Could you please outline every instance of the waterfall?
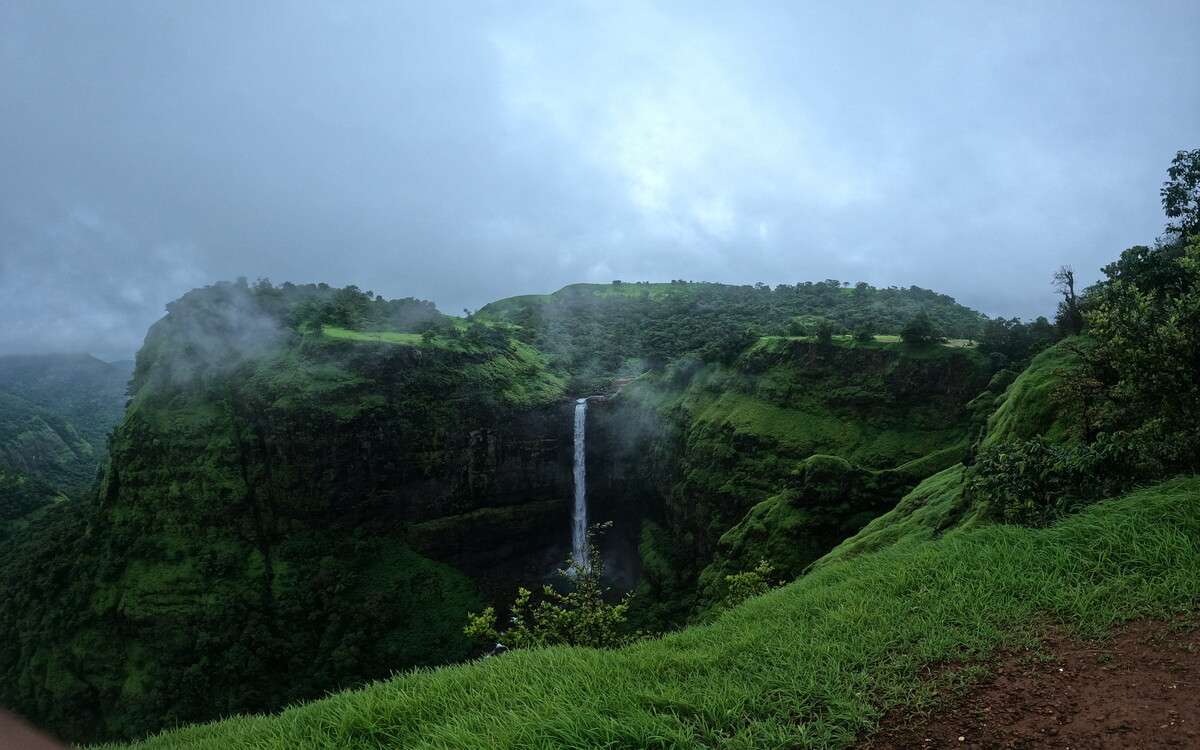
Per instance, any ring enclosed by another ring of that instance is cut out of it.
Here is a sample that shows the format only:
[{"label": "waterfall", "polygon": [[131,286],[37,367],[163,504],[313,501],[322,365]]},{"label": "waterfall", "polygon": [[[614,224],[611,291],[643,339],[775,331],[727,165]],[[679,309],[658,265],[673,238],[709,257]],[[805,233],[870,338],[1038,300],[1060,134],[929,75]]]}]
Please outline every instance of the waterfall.
[{"label": "waterfall", "polygon": [[574,509],[572,533],[572,558],[585,570],[588,565],[588,545],[587,532],[588,526],[586,488],[586,465],[585,432],[587,408],[587,398],[576,399],[574,414],[574,462],[573,466],[574,484]]}]

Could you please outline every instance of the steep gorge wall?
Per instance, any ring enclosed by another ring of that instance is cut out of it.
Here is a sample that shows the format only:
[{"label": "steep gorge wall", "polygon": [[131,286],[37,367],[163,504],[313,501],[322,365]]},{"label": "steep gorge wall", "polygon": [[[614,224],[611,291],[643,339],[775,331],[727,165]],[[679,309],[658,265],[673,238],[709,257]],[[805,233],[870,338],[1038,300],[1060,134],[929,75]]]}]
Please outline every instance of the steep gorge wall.
[{"label": "steep gorge wall", "polygon": [[[0,650],[0,701],[72,740],[136,736],[167,725],[237,712],[268,710],[415,665],[461,660],[472,648],[462,632],[466,613],[554,570],[569,546],[571,433],[568,399],[518,406],[497,398],[495,388],[466,374],[500,356],[399,347],[301,341],[260,357],[201,372],[144,366],[138,390],[112,443],[111,456],[96,502],[74,505],[48,519],[73,533],[41,532],[66,546],[53,551],[10,550],[16,562],[0,583],[12,602],[0,615],[0,629],[14,639]],[[39,568],[33,562],[53,552],[54,566]],[[37,613],[58,612],[51,626]]]},{"label": "steep gorge wall", "polygon": [[[971,423],[969,403],[988,383],[988,366],[973,351],[931,348],[821,346],[798,340],[765,339],[729,367],[684,363],[634,382],[617,397],[593,406],[594,432],[589,432],[589,481],[596,517],[614,520],[610,553],[623,567],[637,568],[641,623],[649,627],[670,626],[710,606],[720,593],[721,577],[768,559],[785,578],[800,574],[804,567],[893,505],[921,479],[961,459],[967,447]],[[636,548],[637,562],[626,561]]]}]

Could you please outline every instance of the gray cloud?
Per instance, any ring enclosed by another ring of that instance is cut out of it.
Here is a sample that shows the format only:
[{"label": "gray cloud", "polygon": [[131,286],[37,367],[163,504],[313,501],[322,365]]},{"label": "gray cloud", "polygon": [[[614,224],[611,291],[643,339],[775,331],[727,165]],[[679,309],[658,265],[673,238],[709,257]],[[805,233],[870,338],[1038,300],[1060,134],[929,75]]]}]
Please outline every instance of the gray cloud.
[{"label": "gray cloud", "polygon": [[1048,274],[1061,262],[1073,263],[1086,279],[1124,247],[1153,239],[1162,223],[1156,192],[1175,149],[1200,145],[1200,59],[1194,45],[1200,10],[1194,3],[865,4],[821,8],[789,3],[588,3],[60,2],[21,0],[0,5],[0,136],[5,144],[0,201],[0,351],[83,348],[105,356],[128,356],[167,302],[193,286],[238,276],[356,284],[388,295],[429,297],[447,311],[582,280],[685,278],[770,283],[827,278],[932,287],[992,314],[1033,316],[1053,309]]}]

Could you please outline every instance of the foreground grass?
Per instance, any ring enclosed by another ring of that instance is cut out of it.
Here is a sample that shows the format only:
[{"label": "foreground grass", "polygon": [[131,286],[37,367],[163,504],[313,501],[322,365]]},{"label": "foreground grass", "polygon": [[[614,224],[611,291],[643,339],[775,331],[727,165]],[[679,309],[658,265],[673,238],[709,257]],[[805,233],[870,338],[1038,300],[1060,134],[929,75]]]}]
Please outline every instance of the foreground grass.
[{"label": "foreground grass", "polygon": [[1023,644],[1049,620],[1086,634],[1099,634],[1119,621],[1140,616],[1164,616],[1192,609],[1200,595],[1200,477],[1173,481],[1092,508],[1050,529],[986,526],[929,542],[904,543],[822,568],[784,588],[748,602],[712,623],[615,651],[563,648],[516,653],[463,666],[416,672],[264,717],[243,717],[171,731],[134,745],[139,748],[512,748],[843,747],[868,730],[889,706],[923,700],[931,688],[920,679],[920,667],[933,662],[982,658],[999,646]]}]

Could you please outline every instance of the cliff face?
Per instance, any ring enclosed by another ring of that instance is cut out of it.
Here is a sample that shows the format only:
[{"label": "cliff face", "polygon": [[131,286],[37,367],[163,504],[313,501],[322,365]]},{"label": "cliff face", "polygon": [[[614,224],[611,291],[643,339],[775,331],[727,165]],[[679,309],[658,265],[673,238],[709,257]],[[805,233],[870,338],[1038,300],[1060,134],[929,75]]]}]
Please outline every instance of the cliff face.
[{"label": "cliff face", "polygon": [[[0,701],[74,741],[135,736],[178,722],[239,712],[268,710],[410,667],[464,659],[472,648],[462,632],[467,612],[553,570],[568,555],[571,485],[571,406],[558,379],[530,349],[508,339],[485,345],[409,345],[345,340],[272,328],[246,313],[208,323],[176,311],[152,330],[138,361],[133,398],[111,444],[111,456],[94,503],[71,503],[50,515],[24,545],[2,550],[11,561],[0,584],[12,605],[0,613],[0,630],[15,637],[0,649]],[[61,613],[48,627],[43,613]]]},{"label": "cliff face", "polygon": [[637,573],[639,618],[649,627],[673,624],[707,609],[720,599],[724,575],[753,567],[762,558],[772,563],[783,578],[798,576],[808,564],[892,506],[921,479],[962,459],[972,428],[971,399],[988,385],[988,367],[974,352],[941,347],[914,349],[897,346],[820,346],[801,340],[765,338],[728,366],[684,362],[630,384],[617,398],[596,405],[594,435],[589,437],[589,486],[596,517],[615,520],[609,554]]},{"label": "cliff face", "polygon": [[[494,534],[497,521],[516,518],[538,534],[518,542],[531,549],[550,543],[545,532],[566,510],[571,492],[570,402],[566,399],[522,410],[503,405],[459,375],[472,357],[412,349],[341,344],[307,352],[302,363],[274,358],[219,378],[204,389],[159,387],[135,400],[114,441],[113,458],[101,495],[101,508],[114,518],[136,510],[154,530],[199,523],[221,526],[233,515],[255,514],[261,527],[253,533],[264,544],[299,527],[354,528],[385,534],[475,576],[493,573],[510,556],[501,548],[473,543],[470,536]],[[299,368],[302,372],[279,376],[277,367]]]}]

